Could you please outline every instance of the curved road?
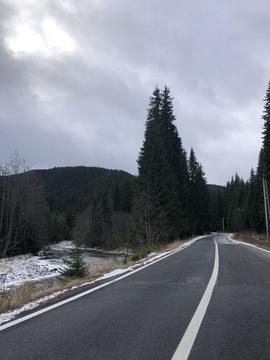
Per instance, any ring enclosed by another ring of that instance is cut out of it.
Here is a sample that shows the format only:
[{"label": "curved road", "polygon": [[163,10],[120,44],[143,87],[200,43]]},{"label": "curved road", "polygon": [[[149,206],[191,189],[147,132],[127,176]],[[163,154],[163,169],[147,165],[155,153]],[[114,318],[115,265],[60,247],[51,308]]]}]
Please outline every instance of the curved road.
[{"label": "curved road", "polygon": [[[188,358],[193,360],[242,359],[270,359],[270,254],[252,247],[232,243],[224,235],[204,237],[183,250],[165,258],[121,280],[71,302],[11,327],[0,331],[0,360],[7,360],[63,360],[67,359],[94,360],[135,359],[144,360],[185,359],[187,355],[177,354],[176,350],[186,337],[185,333],[192,320],[197,321],[198,331],[193,332],[192,348]],[[196,317],[198,305],[203,298],[212,276],[214,264],[217,260],[214,238],[216,239],[219,257],[218,278],[213,291],[210,295],[210,304],[206,303],[206,312],[200,327]]]}]

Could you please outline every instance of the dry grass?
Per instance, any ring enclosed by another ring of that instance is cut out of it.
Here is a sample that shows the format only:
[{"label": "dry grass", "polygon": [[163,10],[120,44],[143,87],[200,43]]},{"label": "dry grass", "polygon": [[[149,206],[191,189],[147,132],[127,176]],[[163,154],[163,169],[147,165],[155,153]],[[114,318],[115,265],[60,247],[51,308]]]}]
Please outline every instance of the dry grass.
[{"label": "dry grass", "polygon": [[182,240],[178,239],[178,240],[173,241],[175,242],[170,243],[165,246],[164,247],[161,252],[166,251],[171,251],[175,250],[185,243],[186,241],[187,240]]},{"label": "dry grass", "polygon": [[252,244],[253,244],[265,249],[270,250],[270,241],[267,242],[266,236],[262,234],[258,234],[249,232],[244,232],[242,233],[235,233],[233,236],[234,239],[237,240]]},{"label": "dry grass", "polygon": [[37,286],[37,284],[31,283],[26,283],[18,287],[13,288],[8,291],[4,292],[0,294],[0,313],[2,313],[19,308],[26,304],[51,294],[59,290],[58,286],[50,285],[45,283],[41,286]]},{"label": "dry grass", "polygon": [[[90,282],[95,280],[104,274],[114,270],[117,268],[126,268],[137,264],[141,261],[133,261],[129,258],[126,263],[118,264],[113,264],[105,266],[101,266],[94,271],[89,273],[85,278],[76,278],[54,279],[37,282],[29,282],[17,287],[12,288],[6,292],[0,293],[0,314],[20,308],[26,304],[61,291],[72,289],[74,287],[89,283]],[[160,253],[166,251],[172,251],[176,249],[186,241],[183,240],[177,240],[161,247],[155,252]]]}]

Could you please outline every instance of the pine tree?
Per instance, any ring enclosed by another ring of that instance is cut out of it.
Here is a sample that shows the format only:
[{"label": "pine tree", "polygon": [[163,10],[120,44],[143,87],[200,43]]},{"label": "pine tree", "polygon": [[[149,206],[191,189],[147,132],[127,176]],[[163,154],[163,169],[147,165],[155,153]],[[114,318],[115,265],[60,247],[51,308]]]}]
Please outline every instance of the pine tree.
[{"label": "pine tree", "polygon": [[254,223],[254,227],[257,232],[261,233],[265,231],[265,216],[264,209],[263,186],[263,181],[262,181],[264,173],[264,152],[263,147],[260,151],[257,169],[253,187],[254,194],[251,198],[249,202],[249,209],[252,209],[253,217],[252,222]]},{"label": "pine tree", "polygon": [[209,196],[207,187],[207,183],[205,177],[201,164],[199,164],[197,160],[193,149],[191,149],[188,164],[189,175],[190,185],[190,226],[193,233],[203,233],[207,231],[209,226]]},{"label": "pine tree", "polygon": [[62,274],[65,276],[72,277],[83,277],[87,275],[87,268],[85,263],[83,260],[83,256],[81,246],[81,242],[77,239],[73,242],[74,246],[71,250],[70,255],[70,259],[66,260],[66,266],[68,266],[64,269]]},{"label": "pine tree", "polygon": [[263,116],[264,123],[263,130],[263,147],[262,145],[263,153],[263,175],[266,176],[267,182],[270,183],[270,81],[269,84],[264,101],[265,102]]},{"label": "pine tree", "polygon": [[167,219],[169,226],[170,239],[185,235],[189,233],[188,224],[188,214],[187,210],[188,206],[188,199],[189,195],[188,190],[188,174],[186,154],[182,146],[182,142],[175,125],[175,117],[173,109],[173,98],[171,97],[169,88],[165,86],[164,90],[162,92],[160,127],[161,137],[165,153],[166,171],[164,174],[164,195],[166,192],[167,199],[165,198],[164,208],[167,215]]},{"label": "pine tree", "polygon": [[254,230],[255,229],[254,218],[255,220],[255,215],[254,211],[256,199],[255,197],[256,195],[256,175],[254,169],[252,168],[250,172],[250,176],[248,182],[249,187],[248,192],[248,201],[247,218],[246,220],[247,224],[247,228]]},{"label": "pine tree", "polygon": [[159,242],[161,235],[163,226],[162,221],[162,212],[160,204],[160,195],[162,191],[160,176],[161,171],[164,171],[163,164],[164,151],[161,143],[160,132],[160,115],[161,97],[160,90],[156,87],[150,99],[148,113],[145,130],[145,138],[138,159],[138,170],[139,174],[135,189],[134,214],[136,225],[136,232],[140,243],[152,244],[153,243]]},{"label": "pine tree", "polygon": [[182,146],[180,137],[174,124],[175,118],[173,111],[173,105],[169,90],[166,86],[162,92],[157,88],[154,90],[153,95],[150,99],[148,114],[146,124],[145,137],[138,161],[138,166],[139,174],[136,188],[135,205],[135,217],[137,225],[137,232],[139,231],[141,238],[146,240],[146,243],[165,242],[188,233],[188,223],[186,207],[187,201],[188,181],[188,177],[186,156]]}]

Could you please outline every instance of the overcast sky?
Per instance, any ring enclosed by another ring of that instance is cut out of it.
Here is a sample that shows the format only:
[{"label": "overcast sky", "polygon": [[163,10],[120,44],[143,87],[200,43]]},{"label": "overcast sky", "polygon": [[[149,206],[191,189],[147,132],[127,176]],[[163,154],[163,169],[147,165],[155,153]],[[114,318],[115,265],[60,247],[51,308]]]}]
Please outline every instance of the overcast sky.
[{"label": "overcast sky", "polygon": [[7,159],[16,148],[33,168],[43,168],[67,165],[86,165],[121,169],[137,174],[136,160],[142,143],[149,96],[156,85],[170,87],[174,98],[176,123],[185,148],[188,152],[193,147],[210,183],[223,184],[237,171],[241,177],[247,178],[251,167],[256,167],[261,140],[263,100],[270,75],[270,6],[268,0],[220,0],[185,0],[60,0],[0,0],[0,160]]}]

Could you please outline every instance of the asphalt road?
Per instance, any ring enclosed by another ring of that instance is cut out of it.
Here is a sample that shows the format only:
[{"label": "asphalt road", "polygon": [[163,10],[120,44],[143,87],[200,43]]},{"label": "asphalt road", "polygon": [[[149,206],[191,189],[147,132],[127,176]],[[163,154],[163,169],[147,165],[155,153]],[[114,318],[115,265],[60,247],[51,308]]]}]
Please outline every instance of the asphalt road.
[{"label": "asphalt road", "polygon": [[219,245],[219,250],[220,262],[218,279],[206,314],[198,335],[196,339],[189,360],[196,360],[203,359],[212,360],[252,360],[270,360],[270,254],[252,247],[244,245],[232,244],[228,241],[224,241],[224,237],[219,237],[218,241]]},{"label": "asphalt road", "polygon": [[[124,359],[155,360],[172,358],[203,296],[212,273],[215,259],[215,251],[214,236],[208,236],[196,242],[185,249],[119,281],[74,301],[14,326],[0,332],[0,360],[42,360],[75,359],[86,360],[105,360]],[[244,245],[235,245],[222,236],[217,236],[219,255],[218,279],[203,321],[194,342],[189,359],[209,360],[214,359],[270,359],[270,254]]]}]

